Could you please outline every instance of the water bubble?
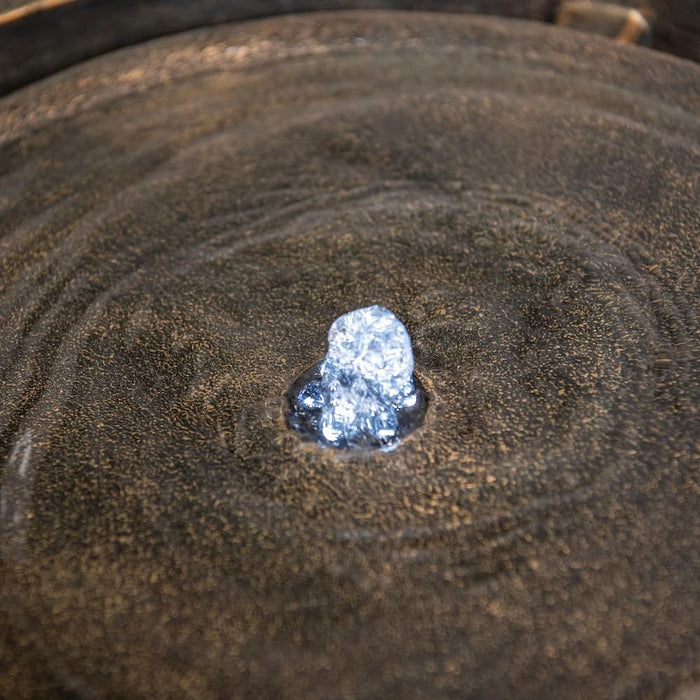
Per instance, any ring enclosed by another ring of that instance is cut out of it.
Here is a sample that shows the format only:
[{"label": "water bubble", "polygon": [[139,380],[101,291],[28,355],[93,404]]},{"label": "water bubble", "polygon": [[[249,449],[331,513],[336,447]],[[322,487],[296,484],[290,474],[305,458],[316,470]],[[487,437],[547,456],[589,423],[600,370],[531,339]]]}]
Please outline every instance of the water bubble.
[{"label": "water bubble", "polygon": [[324,360],[302,374],[293,384],[288,393],[288,422],[291,427],[321,444],[341,448],[371,448],[394,449],[401,437],[421,424],[426,408],[425,392],[413,374],[414,362],[410,338],[404,324],[389,310],[377,304],[352,311],[336,319],[329,330],[327,355]]}]

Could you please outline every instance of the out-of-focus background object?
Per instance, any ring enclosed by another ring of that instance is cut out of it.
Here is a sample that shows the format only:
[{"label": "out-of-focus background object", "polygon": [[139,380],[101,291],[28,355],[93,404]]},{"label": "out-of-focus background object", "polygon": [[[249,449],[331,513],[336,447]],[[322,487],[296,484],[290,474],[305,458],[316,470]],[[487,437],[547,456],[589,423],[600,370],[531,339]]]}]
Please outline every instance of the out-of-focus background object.
[{"label": "out-of-focus background object", "polygon": [[563,27],[601,35],[616,39],[620,44],[633,44],[650,45],[652,38],[651,28],[649,22],[638,9],[615,4],[596,2],[589,0],[565,0],[558,8],[556,16],[556,25]]},{"label": "out-of-focus background object", "polygon": [[608,35],[622,42],[651,44],[652,48],[700,61],[700,3],[695,0],[622,0],[614,4],[577,0],[450,0],[444,2],[420,0],[213,0],[40,0],[31,4],[7,0],[0,3],[0,64],[0,94],[84,59],[125,45],[195,27],[285,13],[340,9],[395,9],[499,15],[546,22],[555,22],[561,26]]}]

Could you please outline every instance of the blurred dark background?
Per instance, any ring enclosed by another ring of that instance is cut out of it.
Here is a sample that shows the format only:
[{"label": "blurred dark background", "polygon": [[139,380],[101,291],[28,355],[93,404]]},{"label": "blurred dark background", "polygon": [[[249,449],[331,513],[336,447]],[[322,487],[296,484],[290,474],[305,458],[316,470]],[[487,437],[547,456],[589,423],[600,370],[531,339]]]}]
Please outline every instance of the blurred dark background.
[{"label": "blurred dark background", "polygon": [[0,95],[80,61],[126,45],[191,28],[285,13],[340,9],[392,9],[489,14],[554,23],[607,35],[619,42],[650,44],[651,48],[700,62],[700,2],[696,0],[618,0],[615,4],[573,0],[222,0],[44,0],[28,3],[15,0],[0,0]]}]

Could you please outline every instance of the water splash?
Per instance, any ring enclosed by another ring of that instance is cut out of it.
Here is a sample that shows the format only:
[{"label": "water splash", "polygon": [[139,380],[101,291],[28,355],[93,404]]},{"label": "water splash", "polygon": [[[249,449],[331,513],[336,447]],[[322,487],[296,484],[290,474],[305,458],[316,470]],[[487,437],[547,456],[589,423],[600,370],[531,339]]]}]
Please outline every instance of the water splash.
[{"label": "water splash", "polygon": [[35,473],[35,469],[31,459],[32,455],[32,433],[27,429],[17,441],[10,455],[6,465],[2,487],[0,491],[0,543],[3,557],[18,559],[23,559],[26,535],[30,520],[31,492]]},{"label": "water splash", "polygon": [[426,405],[425,393],[413,374],[414,362],[410,338],[404,325],[391,311],[382,306],[375,305],[350,312],[336,319],[329,331],[326,359],[300,375],[288,392],[288,421],[290,426],[321,444],[341,448],[370,448],[393,449],[398,445],[399,439],[422,423]]}]

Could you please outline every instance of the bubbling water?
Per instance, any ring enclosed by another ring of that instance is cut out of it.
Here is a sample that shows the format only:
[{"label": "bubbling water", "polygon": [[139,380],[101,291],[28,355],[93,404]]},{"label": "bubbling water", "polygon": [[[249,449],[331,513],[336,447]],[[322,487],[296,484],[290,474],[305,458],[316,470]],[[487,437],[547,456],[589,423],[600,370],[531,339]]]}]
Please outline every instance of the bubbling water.
[{"label": "bubbling water", "polygon": [[379,448],[387,450],[395,448],[402,436],[419,426],[422,421],[427,403],[425,393],[413,373],[414,363],[410,337],[404,325],[390,310],[377,304],[346,313],[334,321],[328,333],[328,350],[324,360],[302,374],[288,391],[288,421],[290,426],[320,444],[340,448]]}]

